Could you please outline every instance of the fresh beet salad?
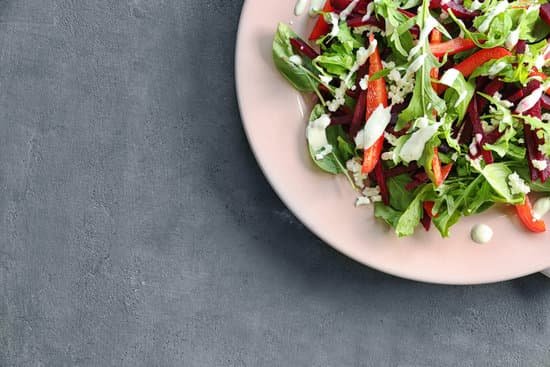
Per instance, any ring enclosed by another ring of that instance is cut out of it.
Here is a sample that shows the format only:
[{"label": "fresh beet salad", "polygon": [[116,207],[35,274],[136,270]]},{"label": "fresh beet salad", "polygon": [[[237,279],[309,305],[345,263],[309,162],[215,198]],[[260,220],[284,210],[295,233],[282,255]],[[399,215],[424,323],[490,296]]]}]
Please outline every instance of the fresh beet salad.
[{"label": "fresh beet salad", "polygon": [[[314,94],[316,101],[305,129],[305,136],[312,162],[321,170],[329,174],[346,176],[357,195],[356,206],[371,206],[375,216],[393,228],[398,236],[411,236],[420,225],[429,230],[432,225],[445,237],[449,236],[451,227],[463,217],[480,213],[497,204],[515,206],[515,212],[526,230],[537,233],[547,231],[542,217],[550,206],[550,150],[550,45],[550,5],[544,1],[458,0],[327,0],[310,9],[309,15],[317,18],[309,34],[297,35],[288,24],[279,24],[273,43],[273,59],[277,68],[293,87],[301,92]],[[296,6],[297,15],[307,12],[305,1],[300,0]]]}]

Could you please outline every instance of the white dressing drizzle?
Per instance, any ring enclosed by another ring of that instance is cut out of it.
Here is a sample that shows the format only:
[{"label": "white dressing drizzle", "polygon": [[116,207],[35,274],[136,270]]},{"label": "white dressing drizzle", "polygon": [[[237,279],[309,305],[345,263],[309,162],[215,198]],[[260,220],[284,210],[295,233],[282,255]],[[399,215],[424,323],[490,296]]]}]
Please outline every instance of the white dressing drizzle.
[{"label": "white dressing drizzle", "polygon": [[371,2],[367,5],[366,12],[362,19],[362,21],[364,21],[368,20],[371,16],[374,9],[374,2],[375,1]]},{"label": "white dressing drizzle", "polygon": [[345,21],[347,18],[355,8],[359,2],[359,0],[352,0],[348,6],[343,10],[341,11],[340,15],[340,19]]},{"label": "white dressing drizzle", "polygon": [[425,145],[432,136],[436,133],[438,129],[442,124],[440,123],[435,123],[430,125],[421,127],[417,131],[416,130],[402,147],[399,153],[399,155],[403,161],[408,162],[414,161],[420,159],[424,150]]},{"label": "white dressing drizzle", "polygon": [[310,146],[313,151],[317,152],[322,149],[326,146],[329,145],[326,134],[326,129],[330,124],[330,118],[327,114],[323,114],[317,119],[310,122],[306,130],[306,136]]},{"label": "white dressing drizzle", "polygon": [[385,130],[391,119],[391,107],[385,107],[381,104],[379,104],[367,121],[364,128],[356,135],[355,142],[358,149],[365,149],[369,148],[383,135]]},{"label": "white dressing drizzle", "polygon": [[479,31],[483,33],[487,32],[490,25],[494,18],[505,11],[508,8],[509,4],[507,1],[502,1],[496,5],[487,15],[486,19],[482,22],[478,28]]},{"label": "white dressing drizzle", "polygon": [[308,0],[297,0],[294,10],[294,14],[297,16],[300,16],[304,14],[307,8],[308,2]]},{"label": "white dressing drizzle", "polygon": [[536,202],[533,207],[533,219],[537,220],[537,221],[543,218],[545,214],[547,214],[550,210],[550,197],[546,197],[538,200]]}]

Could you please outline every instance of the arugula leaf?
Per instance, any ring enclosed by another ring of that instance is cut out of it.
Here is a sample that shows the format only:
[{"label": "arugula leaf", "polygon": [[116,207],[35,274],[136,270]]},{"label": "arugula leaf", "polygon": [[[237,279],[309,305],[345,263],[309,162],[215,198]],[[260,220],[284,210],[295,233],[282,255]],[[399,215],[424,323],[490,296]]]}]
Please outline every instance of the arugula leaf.
[{"label": "arugula leaf", "polygon": [[433,184],[426,184],[421,187],[418,192],[414,199],[412,200],[407,208],[399,218],[395,225],[395,231],[398,236],[401,237],[409,236],[413,234],[415,229],[419,224],[423,214],[423,203],[426,197],[429,193],[433,192]]},{"label": "arugula leaf", "polygon": [[298,65],[289,60],[295,54],[289,39],[298,37],[287,24],[280,23],[274,37],[272,49],[272,55],[274,63],[279,71],[296,90],[303,92],[317,92],[318,94],[317,86],[319,82],[316,79],[314,74],[303,65]]},{"label": "arugula leaf", "polygon": [[399,175],[401,176],[392,177],[387,180],[387,184],[390,195],[390,206],[400,211],[404,211],[409,206],[412,201],[414,197],[413,192],[406,189],[405,186],[412,180],[406,175]]},{"label": "arugula leaf", "polygon": [[414,25],[414,18],[410,19],[399,11],[399,3],[392,0],[378,0],[374,3],[375,5],[374,10],[376,14],[384,19],[386,24],[386,32],[390,47],[395,51],[395,56],[402,59],[407,57],[410,50],[413,46],[413,41],[411,33],[407,31]]},{"label": "arugula leaf", "polygon": [[374,208],[374,213],[375,217],[384,220],[387,224],[393,228],[395,227],[398,221],[402,214],[403,213],[396,210],[389,206],[384,205],[382,202],[376,202]]},{"label": "arugula leaf", "polygon": [[[473,82],[466,81],[463,75],[455,69],[447,71],[442,77],[441,82],[449,87],[446,91],[444,97],[445,101],[449,107],[447,112],[451,114],[455,113],[459,121],[463,120],[475,91],[475,86]],[[451,78],[445,78],[445,75],[450,75],[447,73],[454,73]],[[452,71],[456,71],[456,74]]]},{"label": "arugula leaf", "polygon": [[[432,69],[441,66],[432,53],[429,46],[428,37],[421,34],[419,38],[419,42],[415,49],[418,47],[418,51],[412,56],[423,55],[424,59],[420,68],[416,73],[415,84],[411,101],[406,109],[398,115],[397,130],[401,129],[409,122],[418,118],[431,115],[433,110],[437,111],[438,115],[442,116],[446,109],[445,101],[439,97],[433,88],[430,74]],[[417,23],[422,31],[420,32],[430,31],[423,26],[429,21],[435,22],[429,12],[429,0],[424,0],[421,8],[417,17]]]}]

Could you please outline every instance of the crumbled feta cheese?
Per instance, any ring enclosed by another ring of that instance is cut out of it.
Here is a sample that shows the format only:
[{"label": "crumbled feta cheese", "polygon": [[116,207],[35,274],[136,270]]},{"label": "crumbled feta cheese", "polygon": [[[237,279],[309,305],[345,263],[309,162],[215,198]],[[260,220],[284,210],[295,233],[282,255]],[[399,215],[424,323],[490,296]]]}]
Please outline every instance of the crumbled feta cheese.
[{"label": "crumbled feta cheese", "polygon": [[444,10],[442,9],[441,13],[439,17],[441,20],[445,20],[449,18],[449,14]]},{"label": "crumbled feta cheese", "polygon": [[398,69],[392,68],[387,77],[388,79],[388,96],[391,100],[392,105],[398,104],[404,102],[406,95],[413,92],[415,83],[414,73],[406,72],[402,77]]},{"label": "crumbled feta cheese", "polygon": [[368,205],[372,203],[368,197],[359,197],[356,199],[355,206],[356,207],[358,207]]},{"label": "crumbled feta cheese", "polygon": [[333,152],[333,146],[329,144],[325,145],[324,145],[315,156],[315,159],[318,160],[322,160],[328,155]]},{"label": "crumbled feta cheese", "polygon": [[[504,99],[502,99],[502,96],[498,91],[494,93],[492,97],[497,101],[499,102],[499,104],[507,108],[511,108],[513,105],[513,103],[508,100]],[[497,111],[495,110],[494,110],[495,112]]]},{"label": "crumbled feta cheese", "polygon": [[542,113],[541,120],[545,122],[550,122],[550,113],[544,113],[543,115]]},{"label": "crumbled feta cheese", "polygon": [[360,79],[359,84],[360,88],[363,90],[367,90],[368,88],[368,75],[365,75],[364,77]]},{"label": "crumbled feta cheese", "polygon": [[294,64],[297,65],[302,65],[302,58],[299,56],[297,55],[293,55],[289,57],[289,61]]},{"label": "crumbled feta cheese", "polygon": [[380,195],[375,195],[370,198],[370,199],[372,203],[381,202],[382,200],[382,196]]},{"label": "crumbled feta cheese", "polygon": [[381,159],[384,160],[388,161],[390,160],[394,160],[395,154],[395,152],[393,151],[389,151],[387,152],[383,152],[381,155]]},{"label": "crumbled feta cheese", "polygon": [[321,75],[319,77],[322,82],[327,85],[331,83],[333,79],[331,76]]},{"label": "crumbled feta cheese", "polygon": [[380,194],[380,190],[379,186],[374,186],[376,187],[367,187],[363,190],[362,194],[368,197],[378,195]]},{"label": "crumbled feta cheese", "polygon": [[338,110],[341,106],[345,104],[345,93],[347,89],[347,85],[344,81],[340,81],[340,85],[335,91],[335,95],[334,100],[327,102],[327,106],[329,110],[329,111],[334,112]]},{"label": "crumbled feta cheese", "polygon": [[546,160],[537,160],[533,159],[531,162],[534,168],[535,168],[540,171],[545,171],[548,166],[548,164]]},{"label": "crumbled feta cheese", "polygon": [[350,172],[356,187],[360,189],[364,188],[365,183],[364,183],[367,177],[367,175],[363,174],[362,171],[362,166],[360,161],[359,158],[355,158],[348,160],[346,163],[346,167],[349,172]]},{"label": "crumbled feta cheese", "polygon": [[530,192],[530,188],[525,182],[517,173],[516,171],[508,176],[508,181],[512,194],[527,194]]}]

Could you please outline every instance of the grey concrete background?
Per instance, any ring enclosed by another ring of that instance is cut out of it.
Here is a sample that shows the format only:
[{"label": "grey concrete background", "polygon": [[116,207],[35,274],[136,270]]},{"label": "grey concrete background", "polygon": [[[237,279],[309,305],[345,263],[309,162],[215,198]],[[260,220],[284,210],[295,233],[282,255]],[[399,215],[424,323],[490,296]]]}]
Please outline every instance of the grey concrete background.
[{"label": "grey concrete background", "polygon": [[0,366],[503,366],[550,366],[550,282],[541,275],[499,284],[474,287],[435,286],[406,281],[373,271],[341,256],[313,236],[281,204],[258,169],[244,137],[236,104],[232,70],[235,36],[242,1],[204,0],[1,0],[0,5],[0,213]]}]

